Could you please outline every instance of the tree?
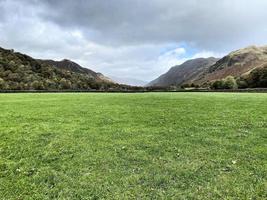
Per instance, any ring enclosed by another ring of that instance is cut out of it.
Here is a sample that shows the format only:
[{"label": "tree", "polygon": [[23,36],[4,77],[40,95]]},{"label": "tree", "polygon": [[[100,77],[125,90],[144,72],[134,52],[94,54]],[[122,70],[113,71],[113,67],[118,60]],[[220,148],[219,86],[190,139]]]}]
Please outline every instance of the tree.
[{"label": "tree", "polygon": [[224,81],[224,89],[237,89],[238,88],[237,85],[235,78],[232,76],[228,76]]},{"label": "tree", "polygon": [[18,73],[10,73],[7,78],[8,80],[16,82],[20,82],[21,80],[21,75],[20,77]]},{"label": "tree", "polygon": [[0,90],[4,90],[5,88],[5,84],[6,84],[4,80],[5,79],[0,78]]},{"label": "tree", "polygon": [[182,84],[181,87],[183,89],[189,88],[190,86],[187,82],[186,84]]},{"label": "tree", "polygon": [[20,84],[17,82],[10,81],[9,83],[8,81],[9,87],[9,89],[12,90],[21,90]]},{"label": "tree", "polygon": [[211,88],[214,89],[224,89],[224,80],[216,80],[216,81],[212,83]]},{"label": "tree", "polygon": [[248,88],[248,84],[246,80],[243,78],[241,77],[237,79],[236,82],[239,89],[243,89]]},{"label": "tree", "polygon": [[71,89],[71,82],[70,81],[65,79],[66,78],[62,78],[60,81],[60,85],[61,89]]},{"label": "tree", "polygon": [[31,85],[31,87],[35,90],[44,90],[44,84],[42,82],[35,80],[37,81],[33,81]]},{"label": "tree", "polygon": [[55,81],[47,79],[46,81],[45,79],[44,85],[45,89],[57,89],[57,83],[56,85]]},{"label": "tree", "polygon": [[261,69],[261,73],[259,83],[259,87],[261,87],[266,88],[267,86],[267,64],[265,67]]}]

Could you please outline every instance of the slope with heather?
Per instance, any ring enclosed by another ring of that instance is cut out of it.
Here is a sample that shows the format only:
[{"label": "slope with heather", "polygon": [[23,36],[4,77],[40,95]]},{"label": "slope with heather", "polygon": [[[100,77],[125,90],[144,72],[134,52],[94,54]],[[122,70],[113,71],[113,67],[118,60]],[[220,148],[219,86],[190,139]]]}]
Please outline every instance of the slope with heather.
[{"label": "slope with heather", "polygon": [[250,74],[250,72],[256,69],[264,67],[265,64],[267,64],[267,46],[259,47],[255,46],[252,46],[232,52],[226,56],[221,59],[204,72],[199,79],[195,81],[195,83],[200,84],[202,84],[208,81],[211,82],[213,81],[222,79],[228,77],[226,76],[241,77]]}]

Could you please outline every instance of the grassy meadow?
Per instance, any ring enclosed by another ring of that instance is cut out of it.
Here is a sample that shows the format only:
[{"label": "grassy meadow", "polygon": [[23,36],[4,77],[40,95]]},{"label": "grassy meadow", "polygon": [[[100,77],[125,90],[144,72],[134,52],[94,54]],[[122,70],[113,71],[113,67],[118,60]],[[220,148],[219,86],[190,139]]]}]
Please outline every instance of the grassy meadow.
[{"label": "grassy meadow", "polygon": [[267,199],[267,94],[201,93],[146,93],[140,94],[90,93],[67,93],[65,94],[0,94],[0,199],[21,199],[25,200],[38,199],[169,199]]}]

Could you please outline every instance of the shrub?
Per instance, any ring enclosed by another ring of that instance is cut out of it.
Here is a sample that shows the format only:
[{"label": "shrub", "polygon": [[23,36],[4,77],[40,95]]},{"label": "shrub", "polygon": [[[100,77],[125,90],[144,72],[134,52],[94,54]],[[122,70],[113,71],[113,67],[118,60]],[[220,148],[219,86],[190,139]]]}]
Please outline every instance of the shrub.
[{"label": "shrub", "polygon": [[70,89],[71,87],[71,82],[67,80],[64,78],[63,77],[60,81],[60,85],[61,89]]},{"label": "shrub", "polygon": [[218,80],[214,82],[213,82],[211,86],[212,89],[224,89],[224,81],[222,80]]},{"label": "shrub", "polygon": [[183,89],[188,88],[192,85],[189,85],[187,82],[186,84],[182,84],[181,87]]},{"label": "shrub", "polygon": [[237,89],[238,88],[235,78],[232,76],[228,76],[224,81],[224,89]]},{"label": "shrub", "polygon": [[38,90],[43,90],[44,88],[44,84],[42,82],[35,80],[37,81],[32,82],[31,87],[33,88],[31,89]]},{"label": "shrub", "polygon": [[248,84],[246,80],[242,78],[238,78],[236,81],[237,85],[239,89],[243,89],[248,88]]},{"label": "shrub", "polygon": [[248,84],[248,87],[253,87],[251,88],[259,87],[266,88],[267,86],[267,65],[263,66],[265,67],[254,69],[245,79]]},{"label": "shrub", "polygon": [[5,89],[5,82],[1,77],[0,80],[0,89],[3,89],[1,90]]}]

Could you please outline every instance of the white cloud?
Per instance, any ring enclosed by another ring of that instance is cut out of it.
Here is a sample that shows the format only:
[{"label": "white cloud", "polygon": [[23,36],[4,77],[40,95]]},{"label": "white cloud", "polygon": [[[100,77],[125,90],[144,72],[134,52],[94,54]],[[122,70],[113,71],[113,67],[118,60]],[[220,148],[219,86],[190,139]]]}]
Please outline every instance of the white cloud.
[{"label": "white cloud", "polygon": [[158,66],[156,68],[161,71],[166,70],[173,66],[181,64],[186,61],[187,58],[185,57],[186,55],[186,50],[183,48],[176,48],[176,49],[168,51],[158,57],[155,61],[154,66]]}]

